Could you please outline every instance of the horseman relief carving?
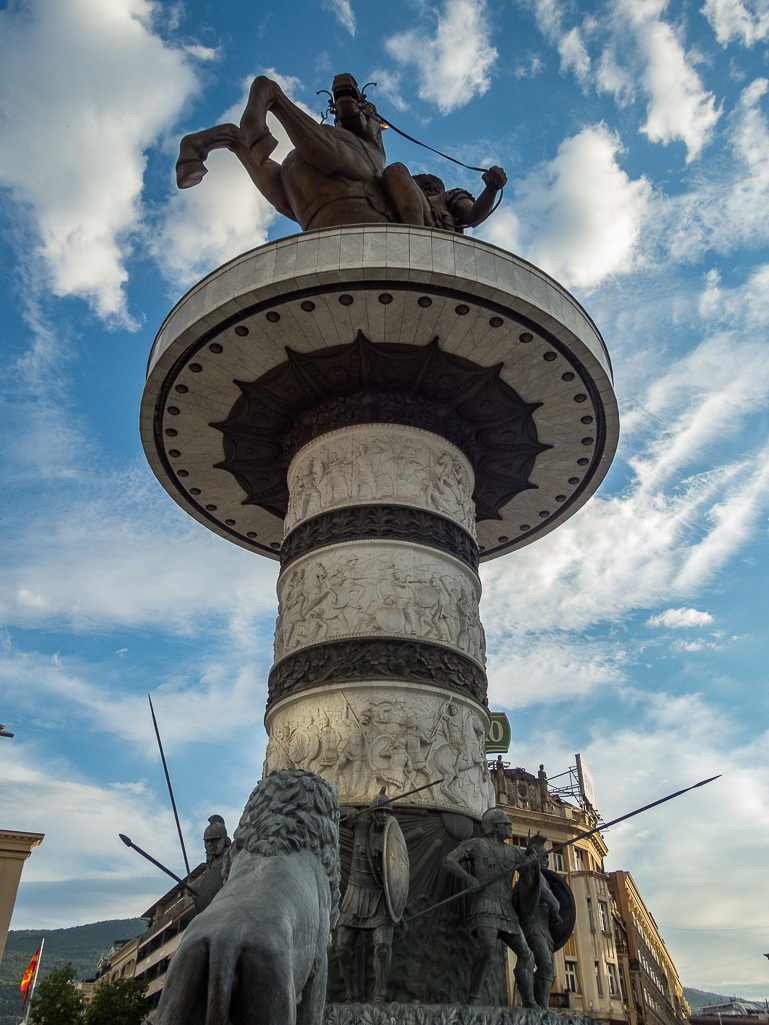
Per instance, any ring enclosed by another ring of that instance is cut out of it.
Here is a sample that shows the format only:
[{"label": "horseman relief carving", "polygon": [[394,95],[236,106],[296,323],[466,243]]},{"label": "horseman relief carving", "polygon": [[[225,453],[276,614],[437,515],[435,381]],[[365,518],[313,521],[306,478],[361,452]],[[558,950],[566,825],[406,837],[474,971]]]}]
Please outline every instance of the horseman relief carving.
[{"label": "horseman relief carving", "polygon": [[440,644],[460,650],[481,665],[485,664],[485,637],[478,610],[480,584],[470,569],[439,553],[428,553],[409,544],[367,542],[335,547],[303,557],[287,569],[278,582],[279,606],[275,637],[275,661],[301,647],[346,637],[367,636],[405,637]]},{"label": "horseman relief carving", "polygon": [[[182,138],[177,166],[177,185],[183,189],[197,185],[207,172],[205,161],[211,150],[227,148],[236,154],[260,192],[280,213],[296,222],[305,230],[360,223],[400,223],[459,231],[482,222],[492,212],[497,194],[507,182],[503,169],[494,166],[483,173],[485,188],[477,200],[462,189],[446,190],[435,176],[412,177],[403,163],[387,164],[381,132],[388,127],[351,74],[341,74],[334,77],[330,107],[334,125],[321,124],[291,101],[277,83],[261,75],[254,80],[240,125],[224,124]],[[266,113],[271,112],[284,127],[294,147],[280,164],[270,157],[278,143],[267,128]]]},{"label": "horseman relief carving", "polygon": [[371,693],[351,692],[330,694],[321,701],[310,697],[289,709],[277,712],[270,728],[271,735],[264,766],[265,776],[276,769],[300,768],[317,773],[339,789],[341,804],[366,802],[383,785],[392,797],[441,778],[441,784],[414,797],[413,801],[453,808],[485,809],[493,798],[493,788],[488,770],[485,749],[486,724],[474,708],[458,700],[410,692],[409,697],[374,697]]},{"label": "horseman relief carving", "polygon": [[292,462],[288,475],[290,497],[285,526],[286,534],[302,521],[327,510],[348,506],[375,503],[393,503],[422,508],[454,520],[475,536],[475,511],[472,499],[474,476],[470,465],[462,454],[435,435],[405,427],[378,427],[357,427],[335,431],[309,444]]}]

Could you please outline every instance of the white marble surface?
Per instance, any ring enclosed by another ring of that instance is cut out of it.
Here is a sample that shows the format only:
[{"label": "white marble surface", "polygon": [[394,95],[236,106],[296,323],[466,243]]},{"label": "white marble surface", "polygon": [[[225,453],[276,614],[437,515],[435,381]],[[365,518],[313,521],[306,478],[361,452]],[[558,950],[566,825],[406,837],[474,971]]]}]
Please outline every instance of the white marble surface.
[{"label": "white marble surface", "polygon": [[420,429],[402,425],[372,424],[342,428],[323,435],[304,446],[293,459],[288,470],[289,505],[284,527],[286,534],[300,523],[326,510],[359,505],[382,504],[399,504],[431,511],[453,520],[475,537],[475,513],[472,498],[474,475],[470,463],[460,450],[439,436]]},{"label": "white marble surface", "polygon": [[484,744],[489,722],[486,714],[476,703],[435,688],[406,683],[377,681],[314,689],[280,701],[269,712],[266,723],[270,738],[263,773],[283,768],[300,768],[315,772],[339,788],[339,803],[368,803],[384,785],[392,798],[442,777],[442,783],[404,800],[405,804],[465,812],[479,817],[495,800],[488,772]]},{"label": "white marble surface", "polygon": [[485,638],[478,611],[481,589],[479,577],[462,562],[434,549],[399,541],[356,541],[319,549],[291,563],[278,580],[279,605],[275,636],[275,662],[300,648],[317,643],[357,637],[394,637],[437,643],[461,652],[483,667],[485,663]]},{"label": "white marble surface", "polygon": [[[370,341],[427,345],[436,336],[443,349],[484,366],[502,364],[501,377],[527,402],[542,403],[533,415],[540,441],[553,447],[538,456],[530,479],[536,488],[518,494],[501,509],[501,519],[478,523],[477,534],[482,560],[513,550],[549,532],[584,505],[608,471],[618,441],[619,421],[607,356],[595,326],[579,304],[547,275],[511,254],[474,239],[432,230],[393,225],[373,225],[330,229],[281,239],[237,258],[204,279],[177,304],[164,323],[154,345],[141,413],[142,438],[152,469],[175,500],[202,524],[244,547],[261,546],[260,552],[276,558],[285,526],[279,517],[243,502],[245,495],[232,475],[213,466],[224,458],[222,435],[209,423],[225,419],[240,393],[235,380],[253,380],[286,360],[286,346],[305,353],[352,342],[361,330]],[[171,469],[165,467],[152,434],[156,412],[162,416],[162,446]],[[606,418],[606,447],[593,461],[597,421]],[[275,305],[244,315],[242,311],[268,299]],[[308,289],[314,289],[311,312],[300,308]],[[157,407],[163,384],[172,386],[162,408]],[[388,305],[378,301],[384,290],[393,296]],[[556,352],[547,332],[566,348]],[[209,348],[212,338],[224,351],[214,354]],[[349,306],[338,301],[346,292],[354,299]],[[280,321],[267,321],[266,312],[278,312]],[[236,335],[235,326],[248,329],[248,336]],[[419,306],[420,296],[431,299],[429,306]],[[501,326],[491,325],[494,316],[501,316]],[[453,289],[458,294],[444,295],[439,289]],[[193,348],[207,334],[202,349]]]}]

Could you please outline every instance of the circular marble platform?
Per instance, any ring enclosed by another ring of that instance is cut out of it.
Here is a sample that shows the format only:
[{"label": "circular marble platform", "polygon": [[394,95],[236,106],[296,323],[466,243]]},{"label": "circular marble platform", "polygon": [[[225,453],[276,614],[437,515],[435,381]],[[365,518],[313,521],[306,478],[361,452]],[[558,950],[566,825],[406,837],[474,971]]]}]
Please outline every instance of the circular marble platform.
[{"label": "circular marble platform", "polygon": [[149,462],[165,489],[194,518],[230,541],[269,557],[280,558],[288,506],[287,469],[293,457],[313,438],[351,423],[405,423],[444,436],[468,455],[475,475],[476,532],[481,562],[529,544],[574,514],[596,490],[608,470],[617,445],[619,422],[608,352],[594,323],[571,295],[536,267],[485,242],[441,231],[397,225],[359,225],[304,233],[258,247],[209,274],[179,301],[164,322],[151,352],[141,416],[142,439]]}]

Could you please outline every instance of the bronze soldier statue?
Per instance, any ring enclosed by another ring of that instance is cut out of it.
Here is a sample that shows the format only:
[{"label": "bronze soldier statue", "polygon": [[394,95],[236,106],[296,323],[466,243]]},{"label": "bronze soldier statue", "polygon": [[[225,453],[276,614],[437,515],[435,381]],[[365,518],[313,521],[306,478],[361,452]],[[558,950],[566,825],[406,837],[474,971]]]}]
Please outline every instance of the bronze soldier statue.
[{"label": "bronze soldier statue", "polygon": [[481,992],[497,941],[501,939],[518,957],[514,974],[524,1007],[536,1007],[532,983],[534,957],[523,933],[512,902],[512,878],[527,859],[526,851],[504,843],[513,835],[509,819],[502,809],[492,809],[484,813],[482,820],[483,837],[475,837],[461,843],[444,860],[443,865],[446,870],[466,882],[473,893],[468,924],[482,948],[472,964],[469,1004],[481,1003]]},{"label": "bronze soldier statue", "polygon": [[206,872],[202,877],[197,887],[197,895],[194,902],[197,914],[201,913],[211,902],[223,885],[222,874],[222,864],[225,852],[231,844],[223,817],[219,815],[211,815],[209,819],[209,824],[205,829],[203,838],[206,856]]},{"label": "bronze soldier statue", "polygon": [[341,903],[336,938],[336,951],[349,1002],[359,1002],[365,995],[360,993],[353,968],[354,950],[361,929],[373,931],[374,957],[374,1003],[384,1003],[392,955],[393,926],[401,921],[408,891],[409,875],[408,855],[404,838],[393,813],[383,786],[379,794],[372,800],[367,810],[360,812],[353,808],[341,808],[341,822],[353,828],[353,852],[349,880]]},{"label": "bronze soldier statue", "polygon": [[529,839],[526,850],[531,860],[519,870],[519,879],[513,892],[513,905],[519,917],[523,932],[536,964],[536,971],[533,976],[533,992],[537,1006],[549,1008],[549,998],[555,976],[553,953],[566,942],[573,929],[576,913],[574,899],[570,889],[562,878],[548,869],[548,854],[545,848],[546,838],[539,833]]}]

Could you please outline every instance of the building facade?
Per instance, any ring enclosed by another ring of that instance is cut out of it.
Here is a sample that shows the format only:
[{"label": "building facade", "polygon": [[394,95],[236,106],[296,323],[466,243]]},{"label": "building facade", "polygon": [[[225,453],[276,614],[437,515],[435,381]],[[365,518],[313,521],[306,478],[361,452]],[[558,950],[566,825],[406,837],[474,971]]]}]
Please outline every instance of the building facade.
[{"label": "building facade", "polygon": [[41,844],[44,838],[44,834],[2,829],[0,833],[0,961],[3,955],[22,872],[23,866],[33,849]]},{"label": "building facade", "polygon": [[683,990],[672,960],[660,935],[653,917],[646,906],[630,873],[622,871],[609,872],[609,884],[612,895],[626,930],[632,1003],[638,1022],[644,1025],[663,1025],[688,1019],[690,1009],[684,997]]},{"label": "building facade", "polygon": [[[577,910],[575,930],[566,945],[554,955],[556,976],[550,1006],[618,1025],[684,1025],[689,1011],[677,973],[654,922],[628,872],[605,873],[604,861],[608,848],[599,832],[550,856],[550,868],[562,875],[573,891]],[[551,792],[543,766],[535,776],[522,768],[506,768],[500,759],[490,765],[499,807],[507,812],[513,829],[513,843],[525,847],[529,836],[538,832],[547,837],[553,845],[570,841],[599,824],[597,815],[587,807],[577,807]],[[624,903],[619,898],[620,890],[625,894]]]}]

